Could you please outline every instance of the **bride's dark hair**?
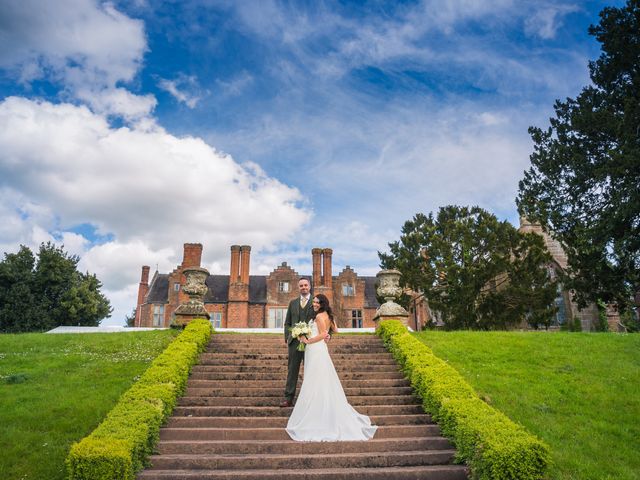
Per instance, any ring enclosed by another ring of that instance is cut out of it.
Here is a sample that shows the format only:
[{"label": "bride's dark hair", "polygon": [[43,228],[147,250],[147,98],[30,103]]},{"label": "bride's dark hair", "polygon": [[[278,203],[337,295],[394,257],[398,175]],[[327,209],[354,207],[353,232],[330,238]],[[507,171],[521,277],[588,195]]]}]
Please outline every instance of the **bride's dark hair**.
[{"label": "bride's dark hair", "polygon": [[337,331],[337,326],[335,322],[334,316],[328,298],[323,294],[318,294],[314,296],[317,298],[320,305],[318,311],[314,313],[314,320],[318,313],[326,312],[330,320],[329,333]]}]

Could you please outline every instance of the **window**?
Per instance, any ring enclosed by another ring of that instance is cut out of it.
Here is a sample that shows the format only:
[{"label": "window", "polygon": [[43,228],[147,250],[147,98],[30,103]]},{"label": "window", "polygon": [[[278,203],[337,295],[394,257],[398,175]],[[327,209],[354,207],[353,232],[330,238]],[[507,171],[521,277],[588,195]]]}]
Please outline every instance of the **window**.
[{"label": "window", "polygon": [[284,325],[284,321],[286,316],[287,308],[269,308],[268,324],[268,328],[282,328]]},{"label": "window", "polygon": [[343,296],[354,296],[355,294],[353,285],[346,283],[345,282],[342,286],[342,292]]},{"label": "window", "polygon": [[278,292],[283,293],[288,293],[290,290],[290,285],[288,281],[282,281],[278,282]]},{"label": "window", "polygon": [[215,328],[219,328],[221,327],[222,313],[220,312],[211,312],[210,315],[210,321],[214,329]]},{"label": "window", "polygon": [[352,310],[351,313],[351,318],[352,328],[362,328],[362,310]]},{"label": "window", "polygon": [[553,325],[563,326],[566,322],[566,306],[561,284],[558,283],[557,292],[557,296],[554,302],[557,309],[554,320]]},{"label": "window", "polygon": [[174,283],[174,291],[177,292],[180,290],[180,284],[178,283]]},{"label": "window", "polygon": [[158,327],[162,327],[164,323],[164,305],[154,305],[153,314],[153,326]]}]

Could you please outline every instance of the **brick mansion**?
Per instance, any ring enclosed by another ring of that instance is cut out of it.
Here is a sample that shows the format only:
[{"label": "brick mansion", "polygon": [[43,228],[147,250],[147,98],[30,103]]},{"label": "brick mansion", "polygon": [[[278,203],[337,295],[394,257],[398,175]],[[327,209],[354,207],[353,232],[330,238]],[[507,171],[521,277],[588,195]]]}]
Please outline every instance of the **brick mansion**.
[{"label": "brick mansion", "polygon": [[[210,274],[206,280],[207,292],[204,297],[205,310],[211,315],[211,321],[214,327],[233,328],[282,328],[288,303],[298,296],[298,282],[300,278],[310,279],[313,294],[323,293],[329,298],[339,327],[356,328],[373,327],[375,312],[380,305],[376,298],[375,288],[376,276],[360,276],[347,265],[336,277],[332,273],[332,249],[312,248],[312,275],[301,275],[284,262],[268,275],[250,275],[251,246],[231,246],[229,275]],[[170,273],[162,274],[156,271],[150,280],[150,266],[143,266],[139,287],[135,323],[135,327],[168,327],[172,322],[175,311],[181,303],[188,301],[188,295],[182,291],[185,281],[183,270],[190,267],[201,267],[202,244],[184,244],[183,262]]]},{"label": "brick mansion", "polygon": [[[312,262],[312,275],[301,275],[284,262],[268,275],[250,275],[251,247],[234,245],[230,250],[230,266],[229,275],[209,275],[205,282],[207,290],[203,300],[206,311],[210,314],[212,323],[215,327],[238,328],[282,328],[289,301],[298,296],[298,282],[300,278],[310,279],[313,294],[324,293],[330,300],[338,326],[344,328],[375,327],[373,319],[380,304],[376,297],[376,276],[360,276],[348,265],[335,277],[332,272],[332,250],[328,248],[315,248],[311,250]],[[135,323],[136,327],[168,327],[173,321],[175,309],[190,298],[181,290],[185,283],[184,269],[201,266],[202,244],[184,244],[183,261],[171,273],[163,274],[156,271],[150,280],[150,267],[143,265],[138,294]],[[557,328],[570,322],[578,322],[584,331],[593,330],[598,318],[598,311],[594,303],[581,310],[573,300],[571,293],[559,284],[555,302],[556,312],[551,322],[551,328]],[[568,260],[563,247],[538,225],[521,218],[519,231],[524,232],[534,232],[542,236],[552,258],[548,268],[552,278],[567,268]],[[442,326],[437,312],[432,312],[424,296],[414,292],[406,291],[411,297],[408,324],[418,330],[431,323],[436,326]],[[615,312],[607,312],[611,331],[617,331],[619,318]],[[529,328],[524,320],[517,328]]]}]

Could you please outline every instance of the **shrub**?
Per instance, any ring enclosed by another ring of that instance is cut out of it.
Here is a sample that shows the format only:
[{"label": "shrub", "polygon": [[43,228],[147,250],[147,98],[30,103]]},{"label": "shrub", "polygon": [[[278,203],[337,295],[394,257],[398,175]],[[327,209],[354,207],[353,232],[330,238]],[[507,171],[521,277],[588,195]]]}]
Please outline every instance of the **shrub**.
[{"label": "shrub", "polygon": [[550,462],[550,453],[547,445],[501,413],[481,400],[473,389],[453,367],[433,354],[432,350],[409,334],[400,321],[381,321],[377,332],[410,379],[415,392],[422,400],[423,406],[441,426],[443,433],[455,443],[457,450],[457,460],[468,464],[473,478],[484,480],[532,480],[542,478]]},{"label": "shrub", "polygon": [[211,333],[210,323],[206,320],[198,319],[192,321],[184,330],[155,360],[135,384],[121,396],[118,402],[101,423],[91,434],[72,446],[66,462],[70,480],[110,480],[114,479],[133,480],[137,472],[147,465],[148,457],[152,454],[158,439],[161,425],[170,415],[178,398],[184,391],[190,370],[209,341]]}]

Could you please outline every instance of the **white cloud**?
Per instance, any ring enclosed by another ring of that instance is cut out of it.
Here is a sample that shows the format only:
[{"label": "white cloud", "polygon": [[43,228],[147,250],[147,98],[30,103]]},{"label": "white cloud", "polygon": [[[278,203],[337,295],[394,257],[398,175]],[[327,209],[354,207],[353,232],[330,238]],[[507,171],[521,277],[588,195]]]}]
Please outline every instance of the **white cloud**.
[{"label": "white cloud", "polygon": [[[82,252],[82,268],[97,273],[107,288],[114,291],[139,280],[139,267],[143,262],[168,271],[181,261],[181,245],[187,242],[202,242],[205,246],[203,263],[227,265],[229,245],[237,243],[249,244],[258,250],[286,240],[306,223],[310,215],[301,208],[301,195],[297,190],[269,177],[255,164],[238,165],[230,156],[218,152],[198,138],[172,136],[156,125],[143,129],[110,127],[105,118],[79,106],[32,101],[11,96],[0,103],[0,204],[7,215],[9,227],[0,229],[0,245],[16,247],[19,242],[33,245],[53,238],[51,232],[69,244],[74,253]],[[99,235],[112,235],[114,240],[102,245],[90,247],[86,239],[68,230],[80,224],[93,224]]]},{"label": "white cloud", "polygon": [[80,88],[76,93],[77,98],[91,106],[94,112],[106,115],[118,115],[130,122],[135,122],[143,119],[147,119],[157,105],[157,101],[154,96],[150,94],[144,95],[136,95],[125,89],[121,88],[106,88],[102,89]]},{"label": "white cloud", "polygon": [[226,96],[235,96],[239,95],[250,85],[254,82],[254,77],[245,71],[227,81],[224,81],[219,79],[215,82],[219,85],[221,93]]},{"label": "white cloud", "polygon": [[42,78],[61,82],[69,94],[89,103],[98,113],[122,115],[126,118],[136,118],[151,111],[155,104],[155,99],[149,95],[139,97],[116,86],[118,82],[132,82],[140,67],[147,47],[143,22],[128,17],[117,10],[110,2],[100,3],[90,0],[66,0],[62,2],[42,2],[35,0],[9,0],[2,3],[0,67],[13,73],[21,82],[26,83]]},{"label": "white cloud", "polygon": [[563,17],[580,9],[577,5],[542,5],[529,17],[525,19],[525,33],[530,36],[538,36],[543,39],[548,40],[554,38],[558,29],[562,27],[563,21]]},{"label": "white cloud", "polygon": [[193,109],[201,99],[201,93],[193,93],[199,89],[196,78],[193,76],[180,75],[175,80],[159,79],[158,86],[172,95],[175,99]]}]

